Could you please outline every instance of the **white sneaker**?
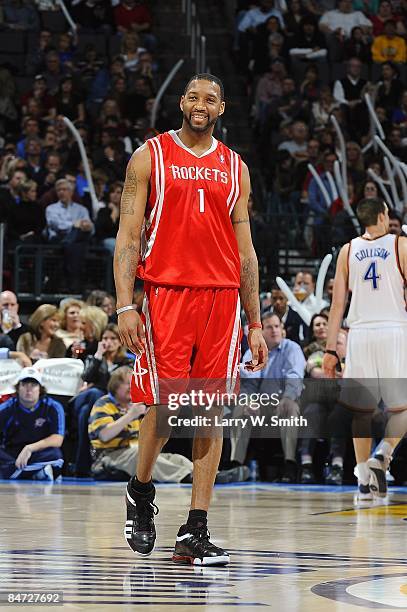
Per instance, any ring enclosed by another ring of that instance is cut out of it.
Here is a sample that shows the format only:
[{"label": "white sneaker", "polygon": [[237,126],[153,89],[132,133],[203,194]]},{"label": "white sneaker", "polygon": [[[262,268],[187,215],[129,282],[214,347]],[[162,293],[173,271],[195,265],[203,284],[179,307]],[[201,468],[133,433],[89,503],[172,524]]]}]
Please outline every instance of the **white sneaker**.
[{"label": "white sneaker", "polygon": [[359,503],[371,503],[373,500],[373,495],[370,489],[369,484],[363,484],[359,482],[358,485],[358,490],[356,498],[356,502]]},{"label": "white sneaker", "polygon": [[387,496],[387,487],[386,474],[388,463],[385,459],[381,458],[382,456],[377,455],[370,458],[367,462],[370,472],[370,481],[369,483],[370,489],[374,496],[383,498]]}]

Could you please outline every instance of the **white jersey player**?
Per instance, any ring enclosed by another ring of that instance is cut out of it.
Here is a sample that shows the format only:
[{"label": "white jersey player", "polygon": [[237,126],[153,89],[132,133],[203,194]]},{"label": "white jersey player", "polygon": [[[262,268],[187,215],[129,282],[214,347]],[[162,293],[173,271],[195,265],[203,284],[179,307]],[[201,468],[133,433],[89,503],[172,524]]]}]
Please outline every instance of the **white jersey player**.
[{"label": "white jersey player", "polygon": [[405,279],[407,272],[407,238],[388,234],[389,226],[388,207],[382,199],[362,199],[357,208],[357,215],[366,229],[364,234],[342,247],[337,263],[332,304],[329,318],[327,343],[323,363],[325,374],[333,378],[338,360],[335,349],[337,336],[341,325],[348,298],[348,291],[352,294],[347,321],[350,328],[344,377],[358,382],[359,388],[350,381],[341,394],[340,403],[355,411],[355,420],[365,424],[381,399],[389,414],[386,430],[386,436],[376,449],[374,456],[369,458],[371,449],[371,437],[354,437],[354,444],[357,466],[355,472],[358,478],[359,500],[372,499],[372,494],[382,497],[387,495],[386,473],[393,451],[407,430],[407,315],[405,297]]}]

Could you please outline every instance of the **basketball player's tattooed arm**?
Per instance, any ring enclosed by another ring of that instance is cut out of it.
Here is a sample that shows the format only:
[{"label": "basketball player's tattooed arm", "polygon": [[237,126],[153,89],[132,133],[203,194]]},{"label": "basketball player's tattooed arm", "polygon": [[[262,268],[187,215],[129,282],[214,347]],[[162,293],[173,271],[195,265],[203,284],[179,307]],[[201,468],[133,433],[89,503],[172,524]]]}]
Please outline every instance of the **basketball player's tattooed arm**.
[{"label": "basketball player's tattooed arm", "polygon": [[[238,246],[240,259],[240,297],[249,323],[260,321],[259,285],[258,260],[251,239],[248,209],[247,205],[250,193],[250,179],[247,166],[242,161],[241,195],[234,208],[231,218]],[[252,354],[252,361],[246,364],[246,368],[255,371],[263,369],[267,361],[268,351],[261,329],[254,329],[249,332],[249,344]]]},{"label": "basketball player's tattooed arm", "polygon": [[[151,171],[151,163],[149,150],[147,145],[143,145],[134,153],[127,166],[126,175],[120,206],[120,223],[116,241],[114,260],[114,274],[117,298],[117,308],[132,304],[135,278],[139,257],[141,233],[144,217]],[[136,311],[132,310],[119,315],[118,319],[119,329],[122,341],[129,349],[139,355],[143,350],[143,344],[144,332],[142,322]]]},{"label": "basketball player's tattooed arm", "polygon": [[[348,266],[349,244],[345,244],[342,248],[338,257],[335,276],[332,302],[329,315],[328,330],[326,349],[336,351],[337,341],[339,330],[341,326],[348,298]],[[323,360],[323,369],[326,376],[330,378],[335,378],[335,368],[337,364],[337,358],[333,355],[325,353]]]}]

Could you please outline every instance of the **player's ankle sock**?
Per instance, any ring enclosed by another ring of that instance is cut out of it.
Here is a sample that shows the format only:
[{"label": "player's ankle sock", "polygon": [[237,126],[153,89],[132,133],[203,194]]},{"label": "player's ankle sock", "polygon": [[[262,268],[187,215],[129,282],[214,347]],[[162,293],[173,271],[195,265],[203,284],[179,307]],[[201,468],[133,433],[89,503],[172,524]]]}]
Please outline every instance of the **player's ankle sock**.
[{"label": "player's ankle sock", "polygon": [[307,454],[302,454],[301,459],[301,464],[304,465],[308,464],[312,464],[312,459],[311,455]]},{"label": "player's ankle sock", "polygon": [[374,455],[375,457],[380,456],[389,459],[391,458],[393,452],[393,448],[392,447],[388,442],[384,441],[381,441],[375,450]]},{"label": "player's ankle sock", "polygon": [[334,456],[331,463],[332,466],[336,466],[342,468],[343,468],[343,458],[338,456]]},{"label": "player's ankle sock", "polygon": [[364,463],[358,463],[356,467],[354,472],[356,476],[358,479],[358,483],[366,485],[369,484],[370,476],[370,472],[366,462],[362,462]]},{"label": "player's ankle sock", "polygon": [[132,490],[136,493],[142,494],[146,494],[150,492],[153,488],[153,484],[151,479],[147,482],[142,482],[138,480],[136,476],[133,476],[130,482],[130,486]]},{"label": "player's ankle sock", "polygon": [[198,509],[194,509],[189,511],[188,519],[186,523],[192,527],[207,527],[207,512],[203,510]]}]

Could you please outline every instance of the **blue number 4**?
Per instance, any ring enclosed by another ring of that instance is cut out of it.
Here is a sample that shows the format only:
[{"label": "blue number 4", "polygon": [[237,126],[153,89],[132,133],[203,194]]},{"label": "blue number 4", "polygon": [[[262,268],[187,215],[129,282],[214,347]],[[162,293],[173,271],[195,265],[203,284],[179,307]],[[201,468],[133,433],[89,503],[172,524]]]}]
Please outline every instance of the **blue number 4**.
[{"label": "blue number 4", "polygon": [[372,289],[376,290],[377,288],[378,290],[378,280],[382,277],[378,274],[377,263],[376,261],[373,261],[369,266],[363,278],[366,281],[371,281],[372,283]]}]

